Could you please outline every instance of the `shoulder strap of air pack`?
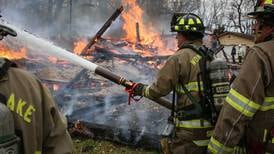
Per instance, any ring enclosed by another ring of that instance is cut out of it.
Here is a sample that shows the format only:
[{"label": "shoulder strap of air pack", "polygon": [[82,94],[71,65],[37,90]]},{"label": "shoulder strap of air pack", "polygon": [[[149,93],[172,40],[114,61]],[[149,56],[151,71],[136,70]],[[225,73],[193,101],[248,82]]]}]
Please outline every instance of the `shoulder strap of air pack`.
[{"label": "shoulder strap of air pack", "polygon": [[[184,45],[180,48],[182,49],[187,48],[191,49],[196,53],[201,56],[201,60],[199,61],[199,65],[201,70],[205,68],[207,67],[202,66],[205,64],[202,64],[206,61],[205,57],[206,58],[205,54],[202,52],[203,51],[199,49],[202,47],[199,48],[196,46],[192,44],[187,44],[185,45]],[[181,83],[182,87],[185,92],[185,93],[192,102],[193,103],[195,104],[197,101],[196,102],[192,100],[195,100],[193,96],[191,96],[191,94],[187,88],[185,87],[183,83]],[[202,97],[201,92],[201,84],[199,79],[201,78],[199,76],[204,75],[201,73],[199,73],[197,77],[198,81],[197,80],[198,84],[199,92],[199,96]],[[203,80],[201,81],[204,82]],[[203,72],[202,70],[201,72]],[[203,76],[202,78],[203,79]]]},{"label": "shoulder strap of air pack", "polygon": [[197,46],[192,44],[186,44],[180,47],[182,48],[179,49],[183,49],[187,48],[191,49],[198,54],[202,56],[203,55]]},{"label": "shoulder strap of air pack", "polygon": [[[213,97],[212,92],[211,85],[207,68],[207,61],[211,61],[212,59],[212,57],[206,52],[208,52],[206,47],[203,46],[198,48],[195,45],[189,44],[181,46],[181,49],[188,48],[190,48],[191,49],[202,57],[200,61],[199,62],[200,69],[201,71],[198,75],[197,77],[198,81],[199,93],[201,101],[201,103],[195,102],[197,101],[192,101],[193,99],[194,98],[186,87],[181,83],[183,89],[187,95],[187,96],[192,102],[197,110],[197,106],[199,106],[201,109],[202,107],[202,115],[205,116],[210,116],[206,119],[209,119],[213,122],[211,123],[215,123],[215,116],[213,116],[213,114],[215,115],[215,109]],[[210,111],[212,115],[207,115]],[[203,87],[203,92],[201,91],[201,87]],[[200,83],[201,80],[203,84]]]}]

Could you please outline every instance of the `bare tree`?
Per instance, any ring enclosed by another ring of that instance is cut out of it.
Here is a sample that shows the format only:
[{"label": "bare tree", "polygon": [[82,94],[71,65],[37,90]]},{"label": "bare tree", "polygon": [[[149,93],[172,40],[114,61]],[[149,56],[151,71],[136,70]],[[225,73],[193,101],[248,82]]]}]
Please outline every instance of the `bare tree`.
[{"label": "bare tree", "polygon": [[218,27],[222,27],[225,22],[225,12],[228,1],[229,0],[209,0],[211,1],[205,0],[201,0],[201,6],[198,13],[203,18],[204,22],[204,23],[207,27],[208,30],[212,30],[218,28]]},{"label": "bare tree", "polygon": [[167,2],[167,6],[170,12],[193,12],[198,10],[200,6],[200,0],[166,0]]},{"label": "bare tree", "polygon": [[248,19],[247,14],[248,12],[252,11],[254,5],[256,0],[232,0],[230,3],[231,10],[228,15],[228,19],[227,26],[239,31],[239,32],[244,33],[251,33],[252,20]]}]

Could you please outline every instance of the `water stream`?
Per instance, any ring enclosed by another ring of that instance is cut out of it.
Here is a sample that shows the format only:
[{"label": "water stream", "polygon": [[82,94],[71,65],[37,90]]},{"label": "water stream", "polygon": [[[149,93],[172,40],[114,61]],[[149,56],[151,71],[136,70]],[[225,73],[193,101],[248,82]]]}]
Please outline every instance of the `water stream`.
[{"label": "water stream", "polygon": [[97,65],[79,56],[60,47],[55,45],[52,43],[46,40],[36,36],[24,30],[22,30],[19,28],[2,20],[1,21],[0,23],[11,28],[16,31],[18,35],[17,35],[16,39],[17,39],[25,45],[25,47],[26,47],[32,51],[36,51],[41,53],[43,54],[47,54],[51,56],[53,56],[57,58],[66,60],[72,62],[72,63],[83,67],[94,72],[97,66]]}]

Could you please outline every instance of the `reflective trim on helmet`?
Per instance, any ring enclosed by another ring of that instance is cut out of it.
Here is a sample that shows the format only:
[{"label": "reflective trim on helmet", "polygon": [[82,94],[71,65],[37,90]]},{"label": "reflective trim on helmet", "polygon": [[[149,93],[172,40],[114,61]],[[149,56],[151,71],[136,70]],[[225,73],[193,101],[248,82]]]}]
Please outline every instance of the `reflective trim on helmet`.
[{"label": "reflective trim on helmet", "polygon": [[179,14],[173,16],[173,18],[171,22],[171,31],[176,32],[198,32],[203,33],[205,28],[203,23],[199,16],[196,15],[192,13],[186,13],[188,14],[183,14],[180,16],[178,16]]},{"label": "reflective trim on helmet", "polygon": [[236,91],[237,90],[231,89],[227,97],[226,98],[227,103],[231,105],[233,108],[237,110],[243,114],[248,117],[252,117],[261,106],[257,103],[256,103],[245,97]]},{"label": "reflective trim on helmet", "polygon": [[272,4],[272,0],[265,0],[264,3],[264,5],[271,5]]},{"label": "reflective trim on helmet", "polygon": [[190,25],[194,25],[195,23],[193,19],[191,17],[188,21],[189,26]]},{"label": "reflective trim on helmet", "polygon": [[181,20],[182,18],[183,17],[178,17],[176,20],[177,22]]},{"label": "reflective trim on helmet", "polygon": [[196,18],[196,20],[197,24],[201,24],[202,23],[200,19],[198,18]]},{"label": "reflective trim on helmet", "polygon": [[184,19],[180,19],[179,24],[180,25],[184,25],[185,24],[185,20]]}]

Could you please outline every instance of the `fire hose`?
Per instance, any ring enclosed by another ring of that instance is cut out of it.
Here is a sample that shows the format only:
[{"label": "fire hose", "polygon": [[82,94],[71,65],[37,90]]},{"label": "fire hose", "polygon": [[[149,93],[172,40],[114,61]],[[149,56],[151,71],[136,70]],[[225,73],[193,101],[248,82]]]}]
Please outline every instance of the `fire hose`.
[{"label": "fire hose", "polygon": [[[73,63],[83,67],[117,84],[120,85],[124,86],[127,90],[129,89],[133,89],[133,87],[137,84],[134,82],[126,79],[115,74],[108,70],[77,55],[53,44],[26,31],[20,29],[8,23],[4,23],[4,21],[1,21],[1,23],[15,30],[18,34],[17,39],[18,39],[22,40],[24,44],[32,44],[28,46],[28,50],[40,52],[45,53],[51,56],[62,59],[67,60]],[[172,104],[168,99],[164,98],[149,98],[160,105],[169,109],[172,109]]]}]

